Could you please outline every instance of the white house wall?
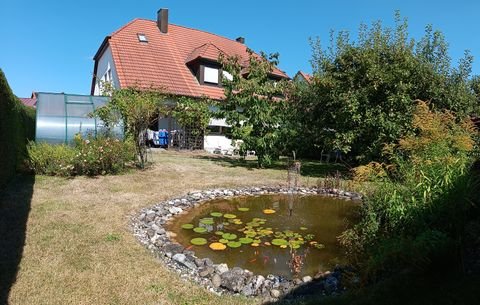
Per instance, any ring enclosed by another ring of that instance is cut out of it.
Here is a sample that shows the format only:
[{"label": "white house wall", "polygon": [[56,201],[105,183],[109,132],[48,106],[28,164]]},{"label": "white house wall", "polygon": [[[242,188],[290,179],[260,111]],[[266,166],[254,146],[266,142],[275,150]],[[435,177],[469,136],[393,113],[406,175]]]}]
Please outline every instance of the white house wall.
[{"label": "white house wall", "polygon": [[102,79],[109,69],[111,70],[112,81],[114,88],[120,88],[117,71],[116,70],[110,46],[107,47],[97,62],[97,67],[96,78],[97,82],[95,85],[94,95],[101,95],[100,85],[99,81]]}]

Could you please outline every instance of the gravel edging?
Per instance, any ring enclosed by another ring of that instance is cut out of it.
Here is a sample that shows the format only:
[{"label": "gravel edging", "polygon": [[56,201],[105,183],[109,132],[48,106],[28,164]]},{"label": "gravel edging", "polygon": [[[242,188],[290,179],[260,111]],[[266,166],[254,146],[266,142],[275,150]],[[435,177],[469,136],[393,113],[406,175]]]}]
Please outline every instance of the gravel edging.
[{"label": "gravel edging", "polygon": [[142,209],[138,214],[132,217],[133,232],[138,240],[171,269],[178,273],[181,278],[192,280],[205,287],[210,291],[220,295],[226,293],[248,296],[259,296],[268,301],[275,301],[307,283],[314,284],[316,291],[328,295],[340,292],[342,271],[339,267],[332,271],[317,275],[313,278],[305,275],[302,279],[289,280],[277,275],[270,274],[266,276],[256,275],[249,271],[238,267],[229,268],[226,264],[215,264],[208,258],[197,258],[194,251],[187,250],[181,245],[170,239],[164,226],[172,217],[213,199],[231,198],[235,196],[252,196],[270,194],[290,194],[319,195],[335,197],[347,200],[361,200],[363,196],[354,192],[348,192],[336,189],[304,188],[288,189],[284,187],[271,187],[263,186],[231,189],[218,189],[189,192],[187,195],[162,202],[152,207]]}]

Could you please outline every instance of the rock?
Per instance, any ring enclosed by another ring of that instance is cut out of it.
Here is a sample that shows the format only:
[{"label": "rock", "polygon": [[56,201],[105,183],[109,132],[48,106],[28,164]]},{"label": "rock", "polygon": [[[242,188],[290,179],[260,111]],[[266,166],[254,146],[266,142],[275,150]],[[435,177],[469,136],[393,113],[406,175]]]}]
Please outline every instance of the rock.
[{"label": "rock", "polygon": [[333,276],[328,276],[330,277],[327,277],[324,283],[324,287],[328,295],[334,292],[338,289],[338,282],[337,278]]},{"label": "rock", "polygon": [[174,214],[178,214],[182,212],[183,210],[181,208],[173,206],[174,207],[171,207],[168,209],[170,213],[176,215]]},{"label": "rock", "polygon": [[220,275],[216,274],[214,274],[211,279],[212,285],[215,288],[221,287],[220,286],[222,282]]},{"label": "rock", "polygon": [[171,257],[176,254],[178,253],[182,253],[184,249],[184,247],[179,244],[175,243],[168,243],[163,246],[163,250],[165,253],[167,257]]},{"label": "rock", "polygon": [[152,238],[156,233],[154,229],[150,228],[148,229],[147,229],[146,233],[149,238]]},{"label": "rock", "polygon": [[197,267],[201,267],[205,266],[205,262],[204,259],[197,258],[194,260],[194,264],[195,263]]},{"label": "rock", "polygon": [[229,269],[227,265],[228,264],[219,264],[215,266],[215,272],[221,275],[222,274],[225,272],[227,272]]},{"label": "rock", "polygon": [[243,269],[241,273],[236,270],[232,269],[221,274],[222,283],[221,286],[231,291],[236,292],[240,292],[243,288],[245,285],[245,278],[243,275]]},{"label": "rock", "polygon": [[280,297],[281,293],[280,291],[276,289],[272,289],[270,292],[271,297],[276,298],[274,299],[278,299]]},{"label": "rock", "polygon": [[258,290],[263,284],[265,280],[265,279],[262,275],[258,275],[257,277],[256,275],[255,284],[255,289]]},{"label": "rock", "polygon": [[206,266],[199,269],[199,276],[204,277],[206,277],[215,272],[214,268],[210,266]]},{"label": "rock", "polygon": [[209,258],[205,258],[203,259],[204,261],[205,266],[213,266],[213,261]]},{"label": "rock", "polygon": [[303,283],[303,281],[301,279],[297,278],[296,277],[293,281],[294,285],[298,286],[299,285]]},{"label": "rock", "polygon": [[171,258],[180,264],[190,269],[195,270],[196,268],[195,264],[191,261],[187,259],[186,255],[181,253],[177,253]]},{"label": "rock", "polygon": [[152,211],[150,211],[146,213],[145,220],[147,223],[153,221],[155,219],[156,213]]},{"label": "rock", "polygon": [[242,288],[241,293],[242,294],[246,296],[251,296],[255,295],[256,290],[254,286],[255,284],[254,282],[250,282]]},{"label": "rock", "polygon": [[312,281],[312,277],[310,276],[304,276],[302,279],[303,282],[306,283],[310,282]]}]

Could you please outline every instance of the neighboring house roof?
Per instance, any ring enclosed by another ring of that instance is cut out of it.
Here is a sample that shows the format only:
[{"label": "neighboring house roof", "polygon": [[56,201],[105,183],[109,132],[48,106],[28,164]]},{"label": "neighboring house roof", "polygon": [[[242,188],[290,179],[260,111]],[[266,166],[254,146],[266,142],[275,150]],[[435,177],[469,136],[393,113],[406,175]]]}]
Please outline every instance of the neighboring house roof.
[{"label": "neighboring house roof", "polygon": [[34,108],[36,107],[37,99],[35,98],[19,98],[20,101],[26,106],[32,107]]},{"label": "neighboring house roof", "polygon": [[[121,88],[136,86],[143,88],[160,88],[171,94],[196,97],[207,96],[214,99],[224,99],[224,90],[220,87],[201,85],[188,67],[187,63],[199,58],[217,61],[220,54],[224,53],[230,56],[239,56],[242,63],[248,59],[247,47],[243,43],[203,31],[172,24],[168,24],[168,34],[161,33],[155,20],[135,19],[124,26],[106,38],[94,58],[95,64],[109,45],[110,46],[119,82]],[[276,68],[271,74],[277,77],[282,78],[288,78],[286,73]],[[148,43],[140,42],[138,38],[139,32],[147,37]],[[95,78],[92,83],[92,94],[94,94]]]},{"label": "neighboring house roof", "polygon": [[298,80],[299,77],[303,80],[307,82],[309,85],[312,82],[313,78],[313,76],[302,71],[298,71],[294,78],[296,80]]}]

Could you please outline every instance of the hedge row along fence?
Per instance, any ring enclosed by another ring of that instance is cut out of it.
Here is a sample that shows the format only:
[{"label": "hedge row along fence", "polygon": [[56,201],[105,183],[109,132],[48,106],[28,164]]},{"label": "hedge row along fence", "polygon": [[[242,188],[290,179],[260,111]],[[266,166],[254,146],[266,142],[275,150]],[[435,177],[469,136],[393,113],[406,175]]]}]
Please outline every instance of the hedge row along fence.
[{"label": "hedge row along fence", "polygon": [[24,168],[25,161],[28,157],[27,150],[27,144],[29,140],[34,140],[35,134],[35,109],[23,105],[13,93],[2,70],[0,68],[0,189],[5,186],[8,181],[12,178],[18,170]]}]

